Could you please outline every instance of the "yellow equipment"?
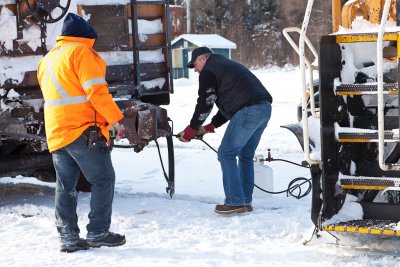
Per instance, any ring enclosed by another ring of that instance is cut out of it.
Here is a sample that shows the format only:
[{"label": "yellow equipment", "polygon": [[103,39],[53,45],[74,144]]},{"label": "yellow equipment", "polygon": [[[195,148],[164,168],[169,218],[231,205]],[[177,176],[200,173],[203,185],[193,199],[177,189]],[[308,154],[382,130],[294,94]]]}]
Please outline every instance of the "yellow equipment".
[{"label": "yellow equipment", "polygon": [[[285,126],[297,136],[304,150],[306,159],[311,169],[313,190],[311,218],[318,230],[394,236],[400,236],[400,186],[399,83],[398,66],[400,32],[398,14],[400,10],[400,1],[388,0],[354,0],[350,1],[332,0],[332,33],[321,36],[319,46],[319,52],[312,54],[317,58],[318,66],[311,64],[309,59],[305,57],[305,46],[309,46],[311,51],[315,50],[306,37],[307,28],[314,0],[308,0],[306,15],[301,29],[291,28],[285,29],[284,33],[293,47],[299,54],[302,79],[302,90],[301,123]],[[289,33],[295,31],[301,33],[298,45],[291,39]],[[312,125],[321,131],[319,135],[312,135],[309,129]],[[318,71],[318,87],[313,86],[313,74]],[[349,207],[354,208],[354,212],[348,212]],[[310,87],[306,86],[307,74]]]}]

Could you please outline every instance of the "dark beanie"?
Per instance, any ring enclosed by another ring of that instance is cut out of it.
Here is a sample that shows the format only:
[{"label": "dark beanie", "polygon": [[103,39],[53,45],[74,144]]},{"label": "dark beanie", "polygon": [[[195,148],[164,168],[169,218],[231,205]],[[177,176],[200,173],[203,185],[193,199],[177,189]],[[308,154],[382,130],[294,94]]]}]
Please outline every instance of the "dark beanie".
[{"label": "dark beanie", "polygon": [[68,36],[79,37],[95,39],[97,38],[97,34],[95,30],[81,17],[77,15],[72,13],[68,13],[64,20],[64,21],[61,34],[63,36]]}]

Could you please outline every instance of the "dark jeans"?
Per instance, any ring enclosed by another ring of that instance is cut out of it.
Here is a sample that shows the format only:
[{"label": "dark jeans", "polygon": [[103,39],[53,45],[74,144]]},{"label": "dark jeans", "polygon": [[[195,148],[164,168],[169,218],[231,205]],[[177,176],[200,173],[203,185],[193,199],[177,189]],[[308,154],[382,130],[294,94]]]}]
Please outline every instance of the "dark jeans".
[{"label": "dark jeans", "polygon": [[107,234],[111,223],[112,205],[114,193],[115,175],[111,160],[110,154],[105,147],[104,141],[103,146],[99,146],[92,148],[88,147],[85,133],[71,144],[52,153],[53,162],[55,167],[57,180],[56,183],[55,206],[56,224],[62,244],[70,244],[76,242],[79,238],[79,229],[77,224],[78,218],[76,213],[77,201],[77,192],[75,188],[81,171],[91,184],[91,194],[89,220],[89,224],[87,225],[88,237],[93,238],[97,238]]},{"label": "dark jeans", "polygon": [[218,151],[218,159],[221,165],[223,177],[223,183],[225,195],[225,204],[230,205],[247,205],[252,203],[252,197],[254,186],[254,165],[253,158],[262,134],[267,125],[271,115],[271,104],[267,103],[257,104],[242,108],[231,118]]}]

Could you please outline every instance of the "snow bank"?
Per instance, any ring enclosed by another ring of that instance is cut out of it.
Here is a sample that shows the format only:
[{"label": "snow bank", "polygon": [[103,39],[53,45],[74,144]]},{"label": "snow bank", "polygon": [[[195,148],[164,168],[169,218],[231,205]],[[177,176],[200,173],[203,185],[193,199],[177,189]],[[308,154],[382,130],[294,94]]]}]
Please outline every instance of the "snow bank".
[{"label": "snow bank", "polygon": [[[127,244],[121,247],[92,249],[67,255],[58,252],[58,244],[54,215],[54,194],[47,190],[37,191],[24,191],[22,195],[4,194],[4,183],[19,181],[48,185],[31,178],[0,178],[0,250],[4,252],[0,258],[0,266],[199,266],[296,266],[300,267],[321,266],[397,266],[400,259],[398,240],[366,237],[358,239],[341,237],[341,246],[331,245],[336,241],[325,232],[320,233],[320,239],[315,238],[305,247],[302,242],[310,237],[314,227],[310,219],[311,195],[299,200],[281,195],[254,199],[254,212],[238,216],[216,216],[213,211],[216,204],[222,202],[224,197],[220,167],[215,153],[198,140],[183,144],[175,139],[176,193],[172,201],[165,192],[166,185],[160,165],[156,146],[153,142],[138,154],[131,149],[113,149],[112,158],[116,174],[116,184],[111,231],[126,234]],[[303,154],[294,135],[278,126],[297,120],[296,109],[300,96],[296,90],[300,76],[297,70],[255,70],[254,72],[274,96],[272,117],[257,150],[257,154],[265,154],[268,148],[272,148],[273,157],[299,162],[303,159]],[[197,80],[175,79],[175,94],[171,95],[171,103],[167,108],[170,116],[174,121],[174,133],[184,129],[190,120],[197,98]],[[278,191],[286,188],[289,181],[298,176],[309,177],[309,170],[282,162],[271,162],[267,164],[273,169],[274,190]],[[85,226],[88,222],[90,194],[80,192],[77,210],[82,237],[86,234]],[[360,217],[359,208],[355,206],[356,213],[348,211],[354,203],[354,197],[348,199],[344,207],[345,212],[338,220]],[[218,128],[217,133],[206,135],[204,139],[217,149],[225,129]],[[166,163],[166,140],[159,140],[162,157]]]},{"label": "snow bank", "polygon": [[[379,29],[379,25],[377,24],[373,24],[362,17],[357,17],[352,23],[352,28],[350,29],[345,28],[341,26],[339,26],[339,31],[333,34],[342,34],[363,33],[377,33]],[[394,21],[390,18],[386,23],[385,27],[385,31],[388,32],[396,32],[400,31],[400,27],[396,26],[396,22]]]},{"label": "snow bank", "polygon": [[344,222],[354,220],[359,220],[363,219],[363,211],[361,205],[357,202],[358,198],[350,194],[346,194],[346,198],[342,208],[340,209],[339,213],[335,215],[330,219],[324,222],[323,224],[332,224],[340,222]]},{"label": "snow bank", "polygon": [[6,7],[3,7],[0,13],[0,32],[2,33],[0,36],[0,44],[3,44],[5,48],[9,50],[13,49],[13,44],[12,40],[17,38],[17,23],[15,14],[10,10]]}]

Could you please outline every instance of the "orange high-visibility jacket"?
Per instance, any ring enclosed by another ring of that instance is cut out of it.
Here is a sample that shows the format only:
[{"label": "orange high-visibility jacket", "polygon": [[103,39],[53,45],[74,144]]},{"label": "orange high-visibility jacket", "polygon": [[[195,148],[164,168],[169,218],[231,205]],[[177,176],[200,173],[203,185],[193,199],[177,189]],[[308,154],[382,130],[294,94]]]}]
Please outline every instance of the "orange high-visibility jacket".
[{"label": "orange high-visibility jacket", "polygon": [[105,80],[105,75],[106,65],[104,61],[93,49],[95,39],[65,36],[58,36],[56,45],[51,50],[39,63],[37,75],[44,99],[44,108],[45,126],[48,149],[52,152],[61,148],[73,142],[90,126],[95,125],[94,121],[96,112],[96,124],[101,130],[102,135],[109,141],[109,126],[121,120],[123,116],[108,90],[107,84]]}]

